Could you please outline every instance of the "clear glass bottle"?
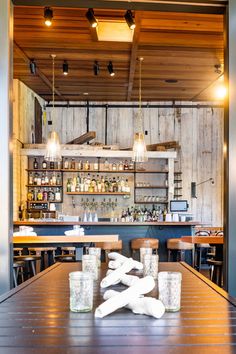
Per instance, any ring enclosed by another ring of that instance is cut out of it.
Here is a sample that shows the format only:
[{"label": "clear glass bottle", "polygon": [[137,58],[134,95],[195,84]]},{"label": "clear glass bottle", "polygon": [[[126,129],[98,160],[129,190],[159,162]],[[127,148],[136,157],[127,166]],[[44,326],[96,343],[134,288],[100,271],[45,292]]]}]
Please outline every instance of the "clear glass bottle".
[{"label": "clear glass bottle", "polygon": [[71,181],[69,178],[67,181],[67,192],[71,192]]},{"label": "clear glass bottle", "polygon": [[71,169],[75,170],[75,160],[76,159],[72,158],[71,165]]},{"label": "clear glass bottle", "polygon": [[124,165],[124,170],[128,170],[129,168],[128,162],[129,161],[125,160]]},{"label": "clear glass bottle", "polygon": [[112,169],[113,171],[117,171],[117,164],[116,163],[112,163]]},{"label": "clear glass bottle", "polygon": [[69,162],[67,158],[65,158],[64,163],[64,169],[69,169]]},{"label": "clear glass bottle", "polygon": [[55,201],[56,201],[60,202],[61,200],[61,196],[60,189],[58,188],[56,188],[55,197]]},{"label": "clear glass bottle", "polygon": [[44,159],[42,163],[42,169],[47,169],[47,161]]},{"label": "clear glass bottle", "polygon": [[122,161],[120,161],[118,166],[118,170],[121,171],[123,171],[124,165]]},{"label": "clear glass bottle", "polygon": [[110,165],[107,159],[105,159],[104,165],[104,169],[105,171],[109,171],[110,169]]},{"label": "clear glass bottle", "polygon": [[34,183],[34,181],[32,173],[29,173],[29,178],[28,183],[29,185],[33,185]]}]

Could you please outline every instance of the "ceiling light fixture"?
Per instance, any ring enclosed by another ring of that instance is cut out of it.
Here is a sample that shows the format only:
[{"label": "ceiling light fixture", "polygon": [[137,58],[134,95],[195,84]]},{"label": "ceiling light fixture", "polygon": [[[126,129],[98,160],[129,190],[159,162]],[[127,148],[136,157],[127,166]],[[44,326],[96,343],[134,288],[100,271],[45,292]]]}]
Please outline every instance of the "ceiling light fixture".
[{"label": "ceiling light fixture", "polygon": [[96,28],[98,26],[98,22],[94,15],[94,10],[91,8],[90,7],[86,13],[86,17],[92,28]]},{"label": "ceiling light fixture", "polygon": [[98,75],[100,70],[98,62],[99,61],[95,61],[94,64],[93,68],[94,72],[94,75],[97,76]]},{"label": "ceiling light fixture", "polygon": [[49,7],[45,7],[44,9],[44,13],[45,25],[49,27],[52,25],[53,14],[53,10]]},{"label": "ceiling light fixture", "polygon": [[36,73],[36,64],[34,60],[35,59],[31,59],[29,65],[31,74],[35,75]]},{"label": "ceiling light fixture", "polygon": [[133,152],[132,160],[136,162],[145,162],[148,160],[147,155],[146,145],[144,137],[143,128],[143,124],[142,103],[142,87],[141,76],[142,70],[141,70],[143,59],[141,56],[139,59],[139,100],[138,121],[138,132],[136,132],[134,137]]},{"label": "ceiling light fixture", "polygon": [[69,66],[66,60],[65,60],[63,64],[63,73],[65,76],[68,75],[69,70]]},{"label": "ceiling light fixture", "polygon": [[131,10],[127,10],[124,16],[127,24],[131,30],[134,30],[135,28],[136,27],[134,18],[132,14]]},{"label": "ceiling light fixture", "polygon": [[109,61],[109,63],[107,67],[108,71],[110,75],[111,76],[115,76],[115,73],[113,67],[112,61]]},{"label": "ceiling light fixture", "polygon": [[[58,135],[56,131],[50,131],[47,143],[45,156],[45,160],[55,162],[61,161],[62,160],[61,153],[61,149]],[[51,113],[51,121],[53,121],[54,112],[55,92],[55,59],[56,55],[52,54],[54,55],[51,55],[52,59],[52,101],[53,105]]]}]

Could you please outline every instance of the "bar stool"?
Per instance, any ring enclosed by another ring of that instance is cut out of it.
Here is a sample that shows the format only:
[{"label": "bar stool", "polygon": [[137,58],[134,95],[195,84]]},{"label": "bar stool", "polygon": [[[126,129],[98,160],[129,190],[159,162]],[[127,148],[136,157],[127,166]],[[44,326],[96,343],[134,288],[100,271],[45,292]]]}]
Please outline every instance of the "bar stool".
[{"label": "bar stool", "polygon": [[209,272],[210,270],[210,277],[211,281],[212,281],[216,284],[221,287],[222,285],[222,278],[223,272],[222,273],[223,264],[223,263],[224,262],[213,259],[209,259],[208,258],[207,263],[210,267]]},{"label": "bar stool", "polygon": [[31,255],[36,255],[41,257],[41,266],[40,270],[42,271],[43,270],[54,263],[56,247],[45,247],[39,248],[41,247],[37,247],[35,248],[28,248],[30,256]]},{"label": "bar stool", "polygon": [[140,248],[150,248],[155,251],[156,255],[157,254],[159,246],[159,240],[154,238],[136,238],[131,240],[131,243],[132,257],[134,256],[137,250],[140,250]]},{"label": "bar stool", "polygon": [[76,256],[72,254],[63,254],[61,255],[56,255],[55,257],[55,261],[58,262],[75,262],[76,260]]},{"label": "bar stool", "polygon": [[36,274],[35,265],[36,261],[40,261],[41,263],[41,256],[31,255],[23,255],[21,256],[14,256],[14,262],[17,261],[15,262],[21,261],[25,262],[25,268],[27,268],[26,275],[29,277],[33,274],[34,277]]},{"label": "bar stool", "polygon": [[70,254],[71,255],[75,255],[75,247],[61,247],[62,255]]},{"label": "bar stool", "polygon": [[108,256],[108,254],[112,251],[118,251],[116,252],[121,253],[122,249],[122,240],[117,240],[119,241],[109,242],[99,242],[95,243],[95,246],[101,248],[101,250],[105,251],[105,261],[107,262],[109,261]]},{"label": "bar stool", "polygon": [[[200,244],[196,244],[195,247],[195,259],[196,261],[194,267],[199,271],[201,270],[202,260],[202,253],[204,249],[209,249],[211,248],[209,244],[202,243]],[[195,236],[210,236],[210,231],[206,230],[200,230],[195,232]]]},{"label": "bar stool", "polygon": [[20,274],[21,276],[21,283],[25,282],[24,281],[24,270],[25,262],[21,261],[17,261],[19,262],[14,262],[13,265],[13,278],[14,286],[15,288],[18,284],[18,278]]},{"label": "bar stool", "polygon": [[189,250],[192,251],[192,266],[194,263],[194,245],[190,243],[186,242],[184,242],[180,239],[176,238],[172,238],[167,240],[168,258],[168,262],[170,262],[171,256],[173,251],[177,253],[177,261],[184,261],[185,259],[185,252]]}]

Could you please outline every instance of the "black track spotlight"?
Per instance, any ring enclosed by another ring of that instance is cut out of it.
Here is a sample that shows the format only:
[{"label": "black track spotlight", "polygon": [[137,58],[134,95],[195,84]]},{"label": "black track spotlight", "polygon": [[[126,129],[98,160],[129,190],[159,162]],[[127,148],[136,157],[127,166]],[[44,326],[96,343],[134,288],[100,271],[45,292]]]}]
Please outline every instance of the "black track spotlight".
[{"label": "black track spotlight", "polygon": [[111,76],[115,76],[115,73],[113,67],[112,61],[109,61],[109,63],[107,67],[108,71],[110,75]]},{"label": "black track spotlight", "polygon": [[49,27],[52,25],[53,14],[53,10],[49,7],[45,7],[44,9],[44,13],[45,25]]},{"label": "black track spotlight", "polygon": [[91,8],[90,7],[86,13],[86,17],[92,28],[96,28],[98,26],[98,22],[94,15],[94,10]]},{"label": "black track spotlight", "polygon": [[65,60],[63,64],[63,73],[65,76],[68,75],[69,70],[69,66],[66,60]]},{"label": "black track spotlight", "polygon": [[95,61],[93,67],[95,77],[96,76],[98,75],[100,70],[98,61]]},{"label": "black track spotlight", "polygon": [[31,59],[29,65],[31,74],[35,75],[36,73],[36,64],[34,60],[35,59]]},{"label": "black track spotlight", "polygon": [[131,30],[135,29],[136,25],[135,26],[135,21],[133,16],[131,10],[127,10],[124,16],[127,23],[127,24]]}]

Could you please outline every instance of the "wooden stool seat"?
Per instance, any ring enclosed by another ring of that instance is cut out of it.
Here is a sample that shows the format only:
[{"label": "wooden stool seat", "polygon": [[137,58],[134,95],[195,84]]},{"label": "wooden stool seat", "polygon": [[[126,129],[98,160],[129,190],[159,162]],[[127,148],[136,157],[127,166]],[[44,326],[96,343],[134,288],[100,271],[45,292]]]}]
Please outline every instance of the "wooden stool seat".
[{"label": "wooden stool seat", "polygon": [[105,251],[105,257],[106,263],[108,260],[108,254],[112,251],[118,251],[120,253],[122,250],[123,245],[122,244],[122,240],[117,240],[119,241],[109,242],[99,242],[95,243],[95,247],[97,247],[101,248],[101,250]]},{"label": "wooden stool seat", "polygon": [[194,263],[194,244],[182,241],[181,239],[176,238],[172,238],[167,240],[168,259],[168,263],[170,261],[172,252],[173,251],[177,252],[177,261],[184,261],[185,259],[185,251],[192,251],[192,266]]},{"label": "wooden stool seat", "polygon": [[33,255],[23,255],[21,256],[14,256],[14,261],[18,262],[19,261],[23,261],[27,264],[28,262],[28,271],[27,273],[29,276],[30,272],[30,268],[31,266],[32,274],[35,275],[36,275],[35,264],[36,261],[40,261],[41,264],[41,256]]},{"label": "wooden stool seat", "polygon": [[13,278],[14,286],[15,288],[18,284],[18,277],[20,273],[21,276],[21,282],[25,281],[24,280],[24,274],[23,274],[25,262],[23,261],[17,261],[13,263]]},{"label": "wooden stool seat", "polygon": [[63,255],[59,255],[55,256],[55,261],[58,262],[75,262],[76,260],[76,259],[75,255],[69,254],[65,254]]},{"label": "wooden stool seat", "polygon": [[156,249],[156,251],[159,247],[159,240],[154,238],[136,238],[131,240],[131,249],[133,250],[137,250],[141,248],[149,248]]},{"label": "wooden stool seat", "polygon": [[210,279],[219,286],[221,287],[222,285],[222,274],[223,262],[218,260],[211,259],[207,259],[207,263],[210,267]]}]

